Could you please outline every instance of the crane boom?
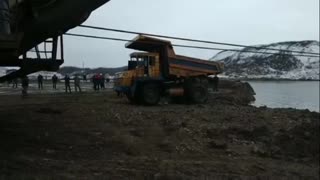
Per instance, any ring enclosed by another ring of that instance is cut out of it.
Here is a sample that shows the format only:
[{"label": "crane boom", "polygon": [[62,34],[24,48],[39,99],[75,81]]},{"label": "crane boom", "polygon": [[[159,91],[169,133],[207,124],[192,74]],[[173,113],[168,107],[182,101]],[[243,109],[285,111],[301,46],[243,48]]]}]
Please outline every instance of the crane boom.
[{"label": "crane boom", "polygon": [[[4,77],[0,77],[0,82],[41,70],[46,70],[53,71],[57,70],[64,60],[63,55],[63,40],[62,35],[69,30],[81,24],[89,17],[92,12],[111,0],[0,0],[0,28],[4,28],[0,32],[0,66],[15,66],[20,67],[19,71]],[[27,53],[33,48],[38,58],[30,57],[32,58],[27,57]],[[45,46],[45,50],[40,52],[38,47],[40,44]],[[56,55],[58,51],[62,54],[60,56]],[[58,45],[60,42],[60,52],[58,49]],[[46,50],[47,46],[51,48],[50,50]],[[41,56],[42,52],[46,56]],[[7,27],[9,23],[10,28]],[[50,45],[46,46],[49,42]]]}]

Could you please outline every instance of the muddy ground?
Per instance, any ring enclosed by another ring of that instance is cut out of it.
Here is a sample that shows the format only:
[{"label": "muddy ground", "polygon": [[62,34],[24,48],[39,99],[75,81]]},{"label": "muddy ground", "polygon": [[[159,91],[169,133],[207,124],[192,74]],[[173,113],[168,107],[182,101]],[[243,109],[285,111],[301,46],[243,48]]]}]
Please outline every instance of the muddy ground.
[{"label": "muddy ground", "polygon": [[258,108],[245,104],[253,97],[235,98],[244,95],[227,89],[223,90],[217,94],[211,93],[209,103],[202,105],[168,104],[164,103],[154,107],[137,106],[129,104],[126,98],[119,98],[110,90],[98,93],[88,92],[81,94],[65,94],[61,93],[39,94],[32,94],[27,98],[23,99],[18,95],[0,95],[0,179],[225,179],[319,179],[319,113],[311,112],[307,110]]}]

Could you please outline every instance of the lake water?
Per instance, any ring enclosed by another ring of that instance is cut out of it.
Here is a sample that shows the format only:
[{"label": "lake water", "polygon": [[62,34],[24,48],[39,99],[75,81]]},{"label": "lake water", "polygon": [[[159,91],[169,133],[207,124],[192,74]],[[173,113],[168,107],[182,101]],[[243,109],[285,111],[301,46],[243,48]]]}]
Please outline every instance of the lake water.
[{"label": "lake water", "polygon": [[319,81],[248,81],[254,89],[256,93],[256,101],[253,105],[260,106],[265,106],[273,108],[287,108],[308,109],[311,111],[315,111],[319,112],[320,107],[319,102]]}]

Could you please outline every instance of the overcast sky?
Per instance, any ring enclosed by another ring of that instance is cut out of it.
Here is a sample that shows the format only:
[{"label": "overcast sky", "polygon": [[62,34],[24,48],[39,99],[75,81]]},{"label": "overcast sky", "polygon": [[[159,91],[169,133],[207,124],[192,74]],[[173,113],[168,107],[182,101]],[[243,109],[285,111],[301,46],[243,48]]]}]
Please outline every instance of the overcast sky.
[{"label": "overcast sky", "polygon": [[[264,44],[283,41],[302,40],[319,40],[319,0],[205,0],[112,0],[92,13],[90,18],[83,24],[143,32],[199,39],[212,41],[234,43],[248,45]],[[132,51],[124,48],[125,43],[121,42],[71,37],[65,37],[65,62],[64,66],[77,66],[81,67],[83,62],[86,67],[117,67],[126,65],[129,55]],[[185,55],[199,58],[208,59],[217,53],[216,51],[201,50],[195,49],[175,48],[177,54]],[[79,28],[76,28],[68,32],[90,34],[129,39],[133,39],[135,35],[116,33]],[[210,46],[206,44],[201,44],[179,41],[173,41],[173,43],[193,45]],[[225,46],[220,46],[210,45],[213,47],[219,47],[228,48]]]}]

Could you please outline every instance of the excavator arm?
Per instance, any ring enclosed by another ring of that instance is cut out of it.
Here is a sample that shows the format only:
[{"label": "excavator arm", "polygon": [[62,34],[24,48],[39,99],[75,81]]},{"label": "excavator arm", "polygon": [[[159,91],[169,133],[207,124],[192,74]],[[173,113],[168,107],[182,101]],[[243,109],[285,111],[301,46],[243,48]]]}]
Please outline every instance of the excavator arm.
[{"label": "excavator arm", "polygon": [[56,37],[77,26],[84,22],[88,18],[92,11],[96,9],[109,1],[110,0],[32,0],[30,1],[25,1],[19,6],[17,6],[18,13],[21,12],[25,15],[22,16],[17,14],[18,17],[17,22],[12,22],[18,25],[18,32],[23,32],[23,36],[19,50],[20,55],[21,54],[34,47],[49,38]]},{"label": "excavator arm", "polygon": [[[0,66],[17,66],[21,68],[20,72],[3,77],[0,78],[0,82],[19,76],[25,75],[40,70],[56,70],[63,62],[63,40],[62,35],[69,30],[79,25],[85,21],[93,11],[111,0],[10,0],[9,3],[10,22],[11,32],[8,34],[0,34]],[[49,43],[50,51],[42,52],[38,50],[37,45]],[[37,57],[28,58],[27,53],[33,48],[37,55]],[[50,54],[50,56],[45,58],[40,56],[41,53]],[[61,51],[58,50],[58,43],[60,43]],[[61,56],[57,56],[57,52],[62,52]],[[0,0],[1,1],[9,1],[7,0]],[[0,11],[5,11],[2,8]]]}]

